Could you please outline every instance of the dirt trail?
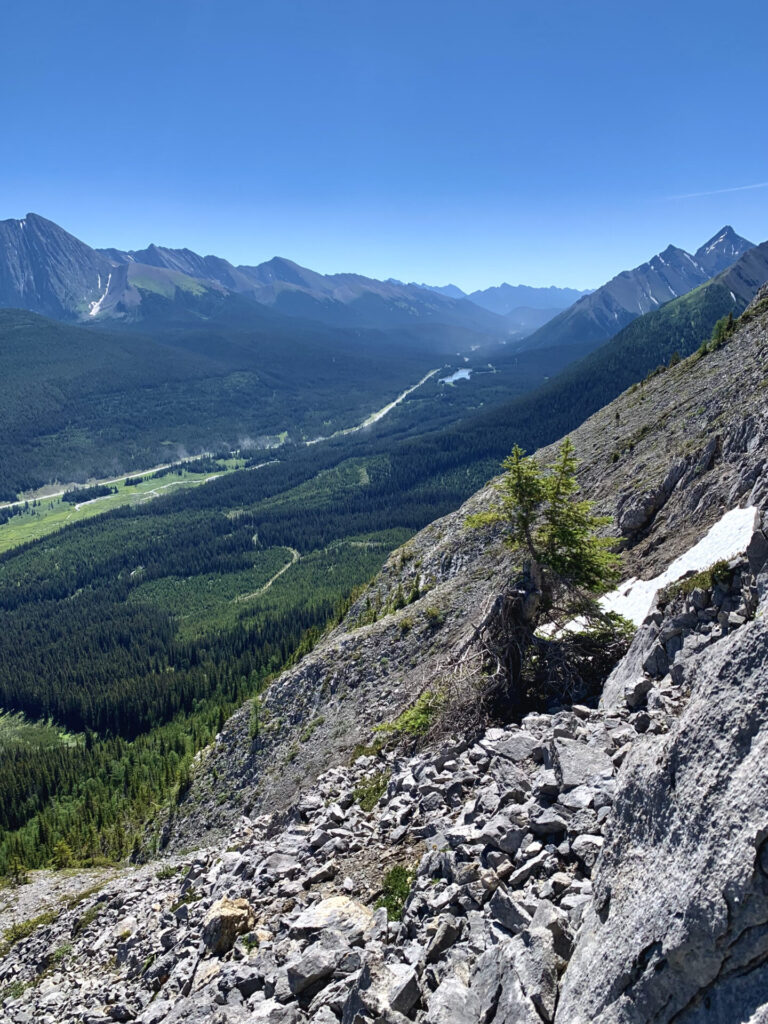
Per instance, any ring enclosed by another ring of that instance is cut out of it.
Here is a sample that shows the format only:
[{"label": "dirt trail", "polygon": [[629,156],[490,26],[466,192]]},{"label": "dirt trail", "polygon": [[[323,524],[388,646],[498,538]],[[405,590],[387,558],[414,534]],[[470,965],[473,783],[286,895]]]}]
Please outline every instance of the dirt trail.
[{"label": "dirt trail", "polygon": [[240,595],[234,599],[236,603],[253,599],[265,593],[272,585],[272,584],[300,560],[300,553],[296,550],[289,547],[285,548],[291,552],[291,560],[284,566],[259,589],[248,594]]}]

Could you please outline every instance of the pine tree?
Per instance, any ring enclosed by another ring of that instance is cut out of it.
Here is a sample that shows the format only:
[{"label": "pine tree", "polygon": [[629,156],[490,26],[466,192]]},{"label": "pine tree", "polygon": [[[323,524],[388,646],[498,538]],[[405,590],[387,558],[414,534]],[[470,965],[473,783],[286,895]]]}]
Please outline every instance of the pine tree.
[{"label": "pine tree", "polygon": [[557,607],[560,612],[574,616],[594,610],[596,599],[619,581],[620,558],[612,550],[616,540],[600,535],[600,531],[611,522],[610,517],[594,515],[594,502],[578,498],[577,465],[572,442],[567,437],[561,445],[554,461],[544,468],[516,446],[503,464],[506,471],[499,486],[501,500],[489,510],[470,519],[470,525],[504,524],[505,544],[521,555],[526,572],[539,588],[538,615],[542,617]]},{"label": "pine tree", "polygon": [[553,696],[563,699],[583,698],[598,676],[625,650],[629,640],[625,623],[602,609],[598,598],[619,581],[620,557],[612,550],[616,540],[602,535],[611,518],[594,514],[594,503],[578,497],[577,464],[571,440],[564,440],[553,461],[544,467],[516,446],[504,462],[505,474],[498,485],[499,499],[488,511],[468,518],[469,526],[502,525],[505,543],[517,556],[519,575],[497,602],[495,616],[484,628],[489,692],[498,714]]}]

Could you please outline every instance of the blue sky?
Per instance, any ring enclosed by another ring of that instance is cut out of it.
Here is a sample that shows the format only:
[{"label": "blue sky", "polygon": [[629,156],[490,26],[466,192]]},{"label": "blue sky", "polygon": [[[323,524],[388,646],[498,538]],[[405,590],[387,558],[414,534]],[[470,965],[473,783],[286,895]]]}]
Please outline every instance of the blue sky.
[{"label": "blue sky", "polygon": [[768,169],[766,41],[768,10],[763,0],[738,3],[572,0],[541,4],[511,0],[137,0],[121,5],[88,0],[8,0],[0,13],[1,219],[38,211],[93,245],[138,248],[154,241],[253,264],[279,254],[323,272],[346,271],[474,288],[501,282],[593,287],[672,242],[692,250],[726,222],[757,243],[768,238],[768,186]]}]

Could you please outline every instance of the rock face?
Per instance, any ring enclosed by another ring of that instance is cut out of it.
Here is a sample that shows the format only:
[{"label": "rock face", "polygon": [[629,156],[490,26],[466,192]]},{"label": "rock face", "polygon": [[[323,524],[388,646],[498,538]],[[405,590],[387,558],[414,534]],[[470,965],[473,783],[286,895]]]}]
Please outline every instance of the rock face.
[{"label": "rock face", "polygon": [[689,669],[696,682],[691,700],[668,734],[638,742],[627,759],[602,855],[593,883],[595,892],[565,977],[557,1017],[562,1022],[681,1022],[757,1020],[756,1011],[768,1009],[768,779],[764,770],[768,753],[768,628],[761,618],[696,657]]},{"label": "rock face", "polygon": [[[114,882],[17,943],[0,964],[0,1007],[9,1023],[135,1020],[144,1024],[202,1021],[428,1024],[632,1024],[745,1020],[763,1005],[768,955],[768,785],[763,774],[768,745],[768,627],[761,616],[762,604],[681,661],[683,670],[665,681],[653,679],[641,700],[527,715],[519,725],[489,728],[475,739],[461,738],[411,756],[382,752],[327,771],[283,814],[240,819],[221,849],[202,851],[181,867]],[[755,545],[733,571],[733,580],[766,579]],[[360,795],[374,779],[383,782],[380,800],[369,812],[360,808]],[[673,601],[659,615],[659,630],[669,630],[680,610]]]},{"label": "rock face", "polygon": [[0,306],[27,308],[46,315],[64,319],[87,318],[92,303],[97,303],[105,293],[110,274],[116,269],[111,261],[46,219],[29,213],[23,220],[0,221],[0,250],[3,254],[0,264]]}]

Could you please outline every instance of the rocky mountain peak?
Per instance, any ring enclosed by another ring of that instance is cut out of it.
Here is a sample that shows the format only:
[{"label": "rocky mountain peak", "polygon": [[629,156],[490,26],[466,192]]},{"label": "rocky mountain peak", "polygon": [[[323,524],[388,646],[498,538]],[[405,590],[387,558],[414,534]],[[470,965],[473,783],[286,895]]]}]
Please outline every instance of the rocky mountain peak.
[{"label": "rocky mountain peak", "polygon": [[754,243],[738,235],[730,225],[726,225],[695,252],[695,258],[712,277],[729,266],[744,253],[754,247]]}]

